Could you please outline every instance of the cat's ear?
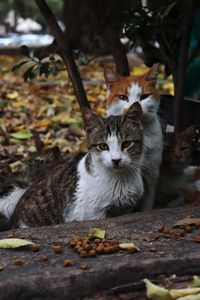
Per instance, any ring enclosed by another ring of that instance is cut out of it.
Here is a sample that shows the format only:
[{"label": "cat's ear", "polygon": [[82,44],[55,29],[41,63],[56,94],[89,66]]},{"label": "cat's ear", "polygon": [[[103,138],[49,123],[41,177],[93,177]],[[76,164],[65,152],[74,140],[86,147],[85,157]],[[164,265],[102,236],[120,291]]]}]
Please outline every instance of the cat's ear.
[{"label": "cat's ear", "polygon": [[157,62],[156,64],[152,64],[154,65],[144,74],[143,78],[148,81],[153,85],[156,85],[157,81],[157,77],[159,72],[159,68],[160,66]]},{"label": "cat's ear", "polygon": [[126,119],[130,119],[137,122],[141,122],[142,116],[142,109],[140,104],[138,103],[140,102],[136,102],[132,104],[129,108],[124,115],[125,120]]},{"label": "cat's ear", "polygon": [[192,125],[189,127],[183,132],[182,133],[181,135],[184,136],[189,137],[193,137],[195,133],[195,125]]},{"label": "cat's ear", "polygon": [[111,88],[112,84],[120,80],[120,75],[118,75],[118,74],[113,68],[109,67],[105,67],[104,70],[104,75],[107,87],[107,88]]},{"label": "cat's ear", "polygon": [[103,121],[102,118],[90,109],[88,108],[84,108],[82,111],[84,126],[87,134],[89,134],[97,128],[103,125]]}]

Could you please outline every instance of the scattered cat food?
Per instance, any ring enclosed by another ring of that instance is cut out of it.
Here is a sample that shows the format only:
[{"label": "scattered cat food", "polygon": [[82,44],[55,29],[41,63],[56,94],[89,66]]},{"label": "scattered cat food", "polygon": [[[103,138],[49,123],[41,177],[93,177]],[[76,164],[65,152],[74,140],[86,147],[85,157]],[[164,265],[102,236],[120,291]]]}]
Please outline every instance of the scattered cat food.
[{"label": "scattered cat food", "polygon": [[74,266],[75,264],[75,260],[71,259],[66,259],[63,261],[63,265],[66,267]]},{"label": "scattered cat food", "polygon": [[36,244],[32,244],[34,245],[31,245],[31,248],[32,252],[36,252],[40,251],[40,245]]},{"label": "scattered cat food", "polygon": [[84,270],[88,270],[90,267],[86,264],[81,264],[80,267],[80,269]]},{"label": "scattered cat food", "polygon": [[20,259],[15,259],[13,262],[14,265],[20,265],[24,264],[24,260]]},{"label": "scattered cat food", "polygon": [[47,255],[44,255],[40,256],[39,260],[40,258],[40,261],[48,261],[49,260],[49,256]]},{"label": "scattered cat food", "polygon": [[108,254],[117,252],[120,250],[119,243],[116,239],[112,239],[110,240],[97,238],[95,239],[89,239],[86,237],[75,237],[69,241],[69,244],[80,256],[82,258],[94,257],[99,254]]},{"label": "scattered cat food", "polygon": [[53,250],[56,254],[60,254],[62,251],[61,245],[55,245],[54,247],[53,245]]},{"label": "scattered cat food", "polygon": [[2,265],[0,265],[0,272],[4,270],[4,266]]}]

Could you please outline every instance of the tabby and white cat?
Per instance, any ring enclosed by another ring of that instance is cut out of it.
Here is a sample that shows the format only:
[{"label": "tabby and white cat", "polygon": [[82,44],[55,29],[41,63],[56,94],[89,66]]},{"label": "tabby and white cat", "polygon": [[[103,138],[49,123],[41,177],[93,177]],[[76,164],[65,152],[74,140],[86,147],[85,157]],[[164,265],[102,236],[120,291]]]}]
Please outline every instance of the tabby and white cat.
[{"label": "tabby and white cat", "polygon": [[141,105],[143,113],[142,121],[144,138],[144,144],[143,151],[144,159],[142,171],[143,175],[143,180],[145,188],[143,199],[140,203],[141,205],[140,210],[147,210],[153,208],[154,202],[155,190],[159,174],[159,170],[162,157],[162,132],[160,122],[157,113],[159,106],[159,94],[156,88],[156,84],[159,66],[158,64],[154,64],[151,69],[142,76],[136,76],[122,77],[117,74],[113,69],[108,67],[104,69],[104,74],[107,86],[107,115],[121,115],[134,103],[139,102]]},{"label": "tabby and white cat", "polygon": [[[143,135],[141,123],[142,111],[139,103],[134,103],[123,116],[111,116],[107,118],[102,118],[90,110],[86,108],[83,113],[83,117],[87,135],[88,153],[83,153],[75,154],[64,164],[59,164],[50,171],[47,175],[31,186],[26,190],[19,200],[14,211],[11,221],[11,227],[20,227],[39,226],[62,223],[69,221],[104,219],[111,206],[128,206],[133,207],[137,205],[143,194],[144,190],[141,173],[141,166],[143,162]],[[0,204],[0,212],[3,210]]]}]

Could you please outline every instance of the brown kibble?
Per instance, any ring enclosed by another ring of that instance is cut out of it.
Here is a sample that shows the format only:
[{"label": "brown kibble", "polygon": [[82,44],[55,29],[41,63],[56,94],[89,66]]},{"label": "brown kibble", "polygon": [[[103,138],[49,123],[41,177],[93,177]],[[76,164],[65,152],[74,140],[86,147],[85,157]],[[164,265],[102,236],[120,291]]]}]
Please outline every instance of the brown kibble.
[{"label": "brown kibble", "polygon": [[74,266],[75,264],[75,260],[71,259],[66,259],[63,261],[63,265],[66,267]]},{"label": "brown kibble", "polygon": [[42,255],[40,258],[41,261],[48,261],[49,259],[48,255]]},{"label": "brown kibble", "polygon": [[108,246],[110,247],[105,247],[104,252],[106,254],[114,253],[112,251],[112,247]]},{"label": "brown kibble", "polygon": [[90,250],[89,253],[89,257],[95,257],[96,255],[96,251],[94,250]]},{"label": "brown kibble", "polygon": [[32,246],[31,244],[31,248],[32,252],[36,252],[40,251],[40,246],[37,244],[33,244]]},{"label": "brown kibble", "polygon": [[148,251],[152,252],[156,252],[157,251],[155,247],[152,247],[148,249],[150,250]]},{"label": "brown kibble", "polygon": [[87,252],[84,250],[79,253],[81,258],[87,258],[88,256]]},{"label": "brown kibble", "polygon": [[159,226],[158,229],[159,232],[163,232],[163,231],[165,227],[163,224]]},{"label": "brown kibble", "polygon": [[14,265],[20,265],[24,264],[24,260],[20,259],[15,259],[13,262]]},{"label": "brown kibble", "polygon": [[101,239],[98,239],[98,238],[94,240],[94,243],[98,244],[101,243]]},{"label": "brown kibble", "polygon": [[173,236],[178,237],[183,237],[185,235],[185,231],[182,229],[178,230],[173,232]]},{"label": "brown kibble", "polygon": [[193,237],[193,241],[197,243],[200,243],[200,236],[198,235]]},{"label": "brown kibble", "polygon": [[112,246],[113,252],[118,252],[120,249],[121,248],[117,245],[114,245]]},{"label": "brown kibble", "polygon": [[200,227],[200,223],[196,223],[195,225],[196,229],[199,229]]},{"label": "brown kibble", "polygon": [[69,243],[71,247],[75,247],[76,245],[76,241],[73,239],[69,241]]},{"label": "brown kibble", "polygon": [[164,225],[164,227],[162,231],[164,233],[168,234],[169,232],[168,228]]},{"label": "brown kibble", "polygon": [[185,232],[188,233],[192,232],[192,226],[188,225],[187,224],[184,228]]},{"label": "brown kibble", "polygon": [[111,241],[111,245],[118,245],[119,244],[118,240],[114,239],[112,240]]},{"label": "brown kibble", "polygon": [[88,270],[89,268],[90,267],[86,264],[81,264],[80,267],[80,269],[84,270]]},{"label": "brown kibble", "polygon": [[[127,240],[131,240],[133,238],[129,235],[127,236],[126,237]],[[118,243],[119,243],[119,242],[118,241]]]},{"label": "brown kibble", "polygon": [[101,242],[99,245],[99,247],[104,247],[104,243]]},{"label": "brown kibble", "polygon": [[61,245],[55,245],[54,247],[53,245],[53,250],[56,254],[60,254],[62,251]]},{"label": "brown kibble", "polygon": [[90,245],[88,244],[85,245],[84,244],[82,249],[88,252],[90,249]]},{"label": "brown kibble", "polygon": [[161,273],[158,277],[157,275],[157,280],[165,280],[167,278],[166,275],[162,274]]},{"label": "brown kibble", "polygon": [[104,246],[98,246],[96,250],[97,253],[99,254],[103,254],[104,252]]},{"label": "brown kibble", "polygon": [[129,247],[127,250],[129,254],[132,254],[138,252],[138,250],[137,249],[133,247]]},{"label": "brown kibble", "polygon": [[76,251],[79,253],[85,249],[82,247],[78,247]]},{"label": "brown kibble", "polygon": [[4,266],[2,265],[0,265],[0,272],[4,270]]},{"label": "brown kibble", "polygon": [[14,238],[15,237],[13,233],[8,233],[6,236],[6,238]]}]

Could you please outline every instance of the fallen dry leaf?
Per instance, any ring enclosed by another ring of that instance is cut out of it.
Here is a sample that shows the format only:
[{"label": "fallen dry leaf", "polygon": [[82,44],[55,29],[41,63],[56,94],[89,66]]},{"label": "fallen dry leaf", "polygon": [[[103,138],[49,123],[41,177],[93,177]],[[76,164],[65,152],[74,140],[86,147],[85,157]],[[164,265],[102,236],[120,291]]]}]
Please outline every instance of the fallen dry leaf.
[{"label": "fallen dry leaf", "polygon": [[173,225],[173,227],[177,227],[187,225],[191,225],[200,224],[200,218],[196,218],[188,217],[189,218],[185,218],[177,222]]}]

